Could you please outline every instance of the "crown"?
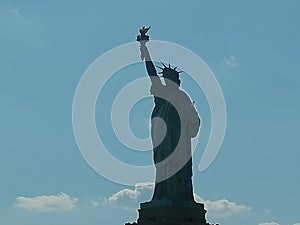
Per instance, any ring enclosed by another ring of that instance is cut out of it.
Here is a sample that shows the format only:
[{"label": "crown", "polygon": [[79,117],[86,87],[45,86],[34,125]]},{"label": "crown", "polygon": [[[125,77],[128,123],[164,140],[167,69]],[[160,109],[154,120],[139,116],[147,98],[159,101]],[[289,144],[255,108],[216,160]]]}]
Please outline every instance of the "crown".
[{"label": "crown", "polygon": [[170,62],[168,66],[167,66],[162,62],[160,63],[164,66],[163,67],[155,65],[157,66],[155,67],[157,67],[162,70],[162,71],[157,74],[162,74],[163,77],[169,77],[175,75],[179,76],[180,73],[184,71],[178,71],[175,69],[179,68],[177,66],[173,68],[171,67]]}]

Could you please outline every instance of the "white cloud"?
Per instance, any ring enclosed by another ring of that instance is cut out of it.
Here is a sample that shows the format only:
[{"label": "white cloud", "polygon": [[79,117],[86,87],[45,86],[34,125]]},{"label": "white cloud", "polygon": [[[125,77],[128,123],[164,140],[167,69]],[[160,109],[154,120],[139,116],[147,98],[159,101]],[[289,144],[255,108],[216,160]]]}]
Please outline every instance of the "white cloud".
[{"label": "white cloud", "polygon": [[46,195],[31,197],[25,197],[21,196],[16,199],[17,203],[15,203],[15,206],[29,211],[48,212],[65,212],[70,210],[76,207],[77,199],[68,195],[64,193],[61,193],[57,195]]},{"label": "white cloud", "polygon": [[275,222],[265,222],[263,223],[258,224],[261,225],[281,225]]},{"label": "white cloud", "polygon": [[97,197],[97,198],[90,201],[90,203],[93,207],[97,207],[106,206],[108,205],[108,201],[107,198],[103,197]]},{"label": "white cloud", "polygon": [[230,67],[235,67],[239,65],[237,64],[239,64],[237,60],[234,56],[230,55],[232,56],[229,56],[229,58],[225,59],[225,64]]},{"label": "white cloud", "polygon": [[99,206],[99,203],[95,201],[91,201],[91,204],[95,207]]},{"label": "white cloud", "polygon": [[204,200],[199,196],[196,194],[194,194],[195,198],[195,201],[198,202],[204,203],[205,208],[207,211],[207,215],[211,217],[218,217],[216,218],[228,217],[237,214],[247,211],[251,209],[251,207],[243,205],[240,205],[234,202],[224,199],[216,200],[217,201]]},{"label": "white cloud", "polygon": [[[264,223],[259,223],[259,225],[281,225],[275,222],[262,222]],[[293,223],[295,224],[291,224],[294,225],[300,225],[300,223]]]},{"label": "white cloud", "polygon": [[105,202],[109,205],[113,207],[119,207],[126,210],[136,210],[139,205],[140,202],[143,202],[148,200],[151,198],[153,191],[154,184],[149,182],[147,183],[140,183],[136,184],[134,190],[127,189],[123,189],[114,194],[106,199],[105,198]]},{"label": "white cloud", "polygon": [[[139,207],[139,203],[144,202],[150,200],[153,193],[153,189],[154,187],[153,183],[140,183],[136,184],[134,190],[128,189],[123,189],[109,197],[104,200],[105,203],[113,207],[119,207],[125,210],[135,210]],[[252,208],[244,205],[239,205],[234,202],[229,201],[225,199],[214,201],[204,200],[199,196],[195,193],[195,201],[200,202],[205,204],[205,207],[208,211],[208,215],[212,217],[225,217],[237,214],[251,209]]]}]

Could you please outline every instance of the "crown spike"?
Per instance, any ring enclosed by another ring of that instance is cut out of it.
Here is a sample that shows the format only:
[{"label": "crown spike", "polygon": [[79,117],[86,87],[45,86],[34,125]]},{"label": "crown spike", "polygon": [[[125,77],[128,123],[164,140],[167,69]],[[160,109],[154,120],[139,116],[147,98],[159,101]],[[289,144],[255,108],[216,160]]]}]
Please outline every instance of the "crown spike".
[{"label": "crown spike", "polygon": [[171,68],[170,61],[168,67]]},{"label": "crown spike", "polygon": [[165,67],[163,68],[167,68],[165,64],[162,62],[160,63]]},{"label": "crown spike", "polygon": [[159,67],[161,66],[156,65],[156,67],[162,70],[165,68]]}]

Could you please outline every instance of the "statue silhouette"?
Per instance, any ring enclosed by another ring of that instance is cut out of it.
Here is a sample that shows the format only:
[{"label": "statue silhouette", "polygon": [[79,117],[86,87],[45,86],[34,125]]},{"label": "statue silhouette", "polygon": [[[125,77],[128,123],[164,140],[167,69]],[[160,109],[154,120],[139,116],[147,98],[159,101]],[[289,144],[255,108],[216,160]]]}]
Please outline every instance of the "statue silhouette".
[{"label": "statue silhouette", "polygon": [[[146,43],[148,40],[140,41],[141,60],[145,60],[146,69],[151,81],[151,86],[150,91],[154,98],[155,105],[151,117],[151,135],[153,146],[153,156],[156,169],[156,179],[154,193],[151,201],[159,201],[163,200],[180,203],[194,201],[193,193],[192,178],[191,140],[198,133],[200,125],[200,120],[193,103],[185,92],[180,89],[181,82],[179,78],[180,71],[176,71],[177,67],[173,68],[162,63],[162,67],[158,66],[162,71],[160,72],[166,84],[162,83],[153,63],[150,56]],[[163,120],[164,124],[159,120],[156,119],[157,117]],[[171,156],[175,150],[179,152]],[[178,164],[181,168],[177,170]]]},{"label": "statue silhouette", "polygon": [[[177,67],[173,68],[162,63],[162,66],[157,66],[163,71],[157,72],[151,58],[146,43],[151,39],[146,34],[150,28],[141,27],[137,40],[140,44],[141,59],[145,61],[146,69],[151,81],[151,86],[150,91],[153,96],[155,105],[151,115],[151,136],[153,147],[153,157],[156,169],[155,186],[153,195],[151,201],[141,203],[138,211],[139,215],[137,222],[125,224],[127,225],[185,225],[189,224],[194,225],[210,225],[206,220],[205,216],[206,212],[204,208],[204,204],[195,202],[193,195],[192,175],[191,138],[195,137],[198,133],[200,125],[200,120],[193,103],[185,92],[179,88],[181,83],[179,76],[180,71],[176,71]],[[162,78],[157,75],[162,73]],[[160,82],[163,78],[165,82]]]}]

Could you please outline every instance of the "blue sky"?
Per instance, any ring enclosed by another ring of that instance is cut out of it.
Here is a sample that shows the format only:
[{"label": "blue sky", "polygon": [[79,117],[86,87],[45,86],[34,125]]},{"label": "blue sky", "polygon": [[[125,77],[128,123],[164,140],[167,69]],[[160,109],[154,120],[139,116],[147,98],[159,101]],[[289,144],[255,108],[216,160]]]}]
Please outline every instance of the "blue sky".
[{"label": "blue sky", "polygon": [[[222,2],[204,1],[106,1],[0,1],[0,62],[1,140],[0,175],[1,179],[0,200],[0,224],[20,225],[51,224],[122,224],[136,219],[135,209],[140,201],[144,201],[151,196],[151,185],[145,184],[129,187],[114,183],[95,173],[86,163],[77,147],[72,128],[72,102],[77,85],[84,72],[93,61],[107,51],[122,44],[134,41],[139,27],[143,25],[151,25],[150,38],[177,43],[194,51],[205,61],[215,74],[223,91],[227,109],[227,130],[221,151],[209,169],[201,173],[194,167],[194,187],[196,194],[202,198],[210,210],[209,221],[226,225],[240,224],[291,225],[299,223],[300,181],[298,173],[300,166],[300,119],[300,88],[300,33],[299,29],[300,13],[300,1],[226,1]],[[182,77],[183,87],[195,100],[203,121],[203,125],[194,159],[195,165],[200,161],[210,128],[209,109],[202,92],[186,77]],[[110,100],[118,88],[130,81],[130,74],[136,73],[135,77],[147,75],[142,64],[119,71],[112,79],[114,89],[108,89],[102,94],[103,100],[97,103],[97,112],[109,112]],[[103,128],[101,118],[96,116],[99,130],[107,128],[106,145],[112,148],[112,154],[125,162],[135,159],[141,163],[151,162],[151,151],[140,157],[116,142],[108,123]],[[142,120],[146,118],[151,110],[152,99],[147,99],[131,111]],[[132,119],[132,128],[138,135],[147,136],[147,127],[139,128]]]}]

